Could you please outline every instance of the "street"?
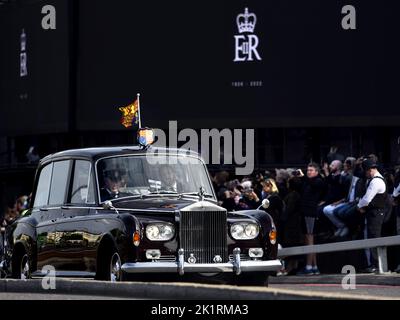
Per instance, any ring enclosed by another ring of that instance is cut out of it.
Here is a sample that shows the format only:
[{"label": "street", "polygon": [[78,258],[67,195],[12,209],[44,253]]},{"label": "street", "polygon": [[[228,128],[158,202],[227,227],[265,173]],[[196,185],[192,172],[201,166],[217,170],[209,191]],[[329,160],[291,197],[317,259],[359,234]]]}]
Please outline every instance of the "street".
[{"label": "street", "polygon": [[43,290],[41,279],[25,280],[0,279],[0,300],[119,300],[132,299],[203,300],[280,300],[293,299],[297,300],[312,299],[335,299],[346,300],[350,299],[371,300],[391,299],[400,300],[400,287],[399,283],[400,277],[396,275],[360,275],[359,280],[354,289],[344,290],[341,284],[341,275],[322,275],[318,277],[272,277],[269,287],[253,286],[245,286],[241,287],[226,285],[202,284],[187,282],[129,282],[115,283],[100,281],[56,278],[56,288],[52,290]]}]

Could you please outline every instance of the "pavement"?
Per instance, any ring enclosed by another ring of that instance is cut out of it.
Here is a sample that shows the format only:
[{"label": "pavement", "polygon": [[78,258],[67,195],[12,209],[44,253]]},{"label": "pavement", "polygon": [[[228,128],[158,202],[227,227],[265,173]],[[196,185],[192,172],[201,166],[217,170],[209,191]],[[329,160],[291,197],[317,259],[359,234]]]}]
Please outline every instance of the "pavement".
[{"label": "pavement", "polygon": [[[348,279],[344,278],[347,275],[341,274],[327,274],[315,276],[290,276],[270,277],[270,288],[293,290],[299,292],[330,293],[352,295],[356,300],[358,296],[371,298],[372,299],[400,299],[400,274],[394,273],[388,273],[384,274],[356,274],[354,278],[354,286],[350,287]],[[341,282],[343,282],[347,285],[345,290]]]},{"label": "pavement", "polygon": [[354,289],[343,289],[342,285],[336,284],[273,284],[269,287],[280,290],[284,289],[289,290],[293,290],[299,292],[311,292],[315,294],[320,294],[324,293],[331,294],[344,294],[347,296],[353,296],[355,300],[359,297],[366,298],[373,300],[378,300],[382,299],[389,300],[400,300],[400,286],[384,285],[371,285],[359,284],[354,287]]},{"label": "pavement", "polygon": [[[34,293],[24,293],[0,292],[0,301],[9,300],[19,300],[17,301],[26,300],[67,300],[131,300],[135,298],[111,297],[100,296],[92,295],[82,295],[66,294]],[[134,300],[138,300],[137,298]]]},{"label": "pavement", "polygon": [[[343,280],[346,275],[344,274],[320,274],[322,275],[302,276],[288,276],[270,277],[269,282],[271,285],[274,284],[336,284],[341,285]],[[355,280],[356,284],[371,285],[379,285],[400,286],[400,274],[391,272],[383,274],[355,274]]]},{"label": "pavement", "polygon": [[396,274],[389,275],[357,275],[355,289],[345,290],[342,286],[343,275],[299,276],[271,277],[270,287],[241,287],[225,285],[167,282],[134,282],[114,283],[90,280],[76,280],[57,278],[55,290],[43,290],[41,279],[23,280],[4,279],[0,280],[0,300],[70,300],[137,299],[164,299],[185,300],[317,300],[325,299],[332,300],[400,300],[400,276]]}]

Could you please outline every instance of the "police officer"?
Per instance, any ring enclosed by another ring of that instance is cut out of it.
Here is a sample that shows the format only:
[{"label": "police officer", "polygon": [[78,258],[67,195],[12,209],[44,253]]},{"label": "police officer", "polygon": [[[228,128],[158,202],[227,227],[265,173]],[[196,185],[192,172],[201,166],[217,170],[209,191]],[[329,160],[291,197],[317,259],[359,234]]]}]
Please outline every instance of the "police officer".
[{"label": "police officer", "polygon": [[[367,159],[362,162],[362,167],[367,179],[367,189],[365,194],[359,201],[357,206],[360,213],[364,214],[366,219],[367,239],[380,237],[384,220],[384,211],[387,194],[387,190],[386,183],[383,177],[379,172],[377,163],[372,159]],[[377,272],[378,262],[376,249],[370,249],[371,254],[370,265],[364,271],[369,273],[373,273]]]}]

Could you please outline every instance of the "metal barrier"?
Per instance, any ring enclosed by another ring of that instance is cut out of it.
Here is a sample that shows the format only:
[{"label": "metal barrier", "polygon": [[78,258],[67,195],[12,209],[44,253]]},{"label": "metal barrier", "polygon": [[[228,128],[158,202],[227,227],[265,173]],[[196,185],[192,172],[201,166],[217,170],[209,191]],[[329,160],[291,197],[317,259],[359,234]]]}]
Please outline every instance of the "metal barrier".
[{"label": "metal barrier", "polygon": [[278,251],[278,257],[283,258],[291,256],[303,255],[313,253],[322,253],[344,251],[348,251],[372,248],[377,248],[378,260],[378,268],[380,274],[384,273],[388,271],[387,260],[387,246],[400,246],[400,235],[398,236],[394,236],[360,240],[337,242],[332,243],[315,245],[305,246],[299,246],[295,247],[283,248]]}]

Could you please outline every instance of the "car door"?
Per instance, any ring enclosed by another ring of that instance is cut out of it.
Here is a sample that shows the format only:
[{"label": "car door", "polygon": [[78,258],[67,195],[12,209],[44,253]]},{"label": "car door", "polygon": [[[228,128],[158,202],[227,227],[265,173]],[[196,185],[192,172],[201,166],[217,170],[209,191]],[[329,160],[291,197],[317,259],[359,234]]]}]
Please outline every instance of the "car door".
[{"label": "car door", "polygon": [[37,222],[36,228],[37,244],[37,268],[39,272],[44,265],[50,265],[57,269],[58,263],[58,258],[56,252],[56,245],[58,240],[58,236],[56,230],[56,224],[62,215],[62,211],[61,207],[65,199],[67,187],[67,180],[71,164],[71,160],[63,160],[50,163],[41,169],[35,196],[32,215],[35,215]]},{"label": "car door", "polygon": [[49,207],[48,202],[50,190],[51,179],[53,167],[53,163],[50,163],[41,169],[38,182],[32,211],[32,215],[37,221],[36,229],[37,245],[37,269],[41,270],[44,265],[53,265],[55,254],[55,248],[54,244],[55,238],[55,226],[54,221],[57,217],[56,209]]},{"label": "car door", "polygon": [[92,219],[89,213],[90,207],[95,205],[94,186],[94,181],[91,166],[91,161],[74,159],[70,183],[69,184],[69,190],[66,203],[62,206],[62,217],[56,221],[56,230],[59,240],[56,245],[56,251],[59,258],[58,266],[58,270],[66,275],[83,275],[95,271],[96,244],[98,240],[92,229]]},{"label": "car door", "polygon": [[[48,187],[47,200],[44,198],[47,193],[43,193],[44,196],[40,198],[35,197],[35,204],[37,200],[42,203],[46,203],[46,205],[40,207],[41,214],[38,215],[37,235],[38,239],[38,271],[45,265],[52,265],[57,271],[59,266],[59,258],[56,249],[57,244],[60,240],[56,228],[56,224],[62,217],[62,206],[65,201],[68,184],[68,177],[70,173],[71,165],[71,160],[62,160],[51,163],[51,175],[50,182],[47,181]],[[44,248],[42,242],[46,244]]]}]

